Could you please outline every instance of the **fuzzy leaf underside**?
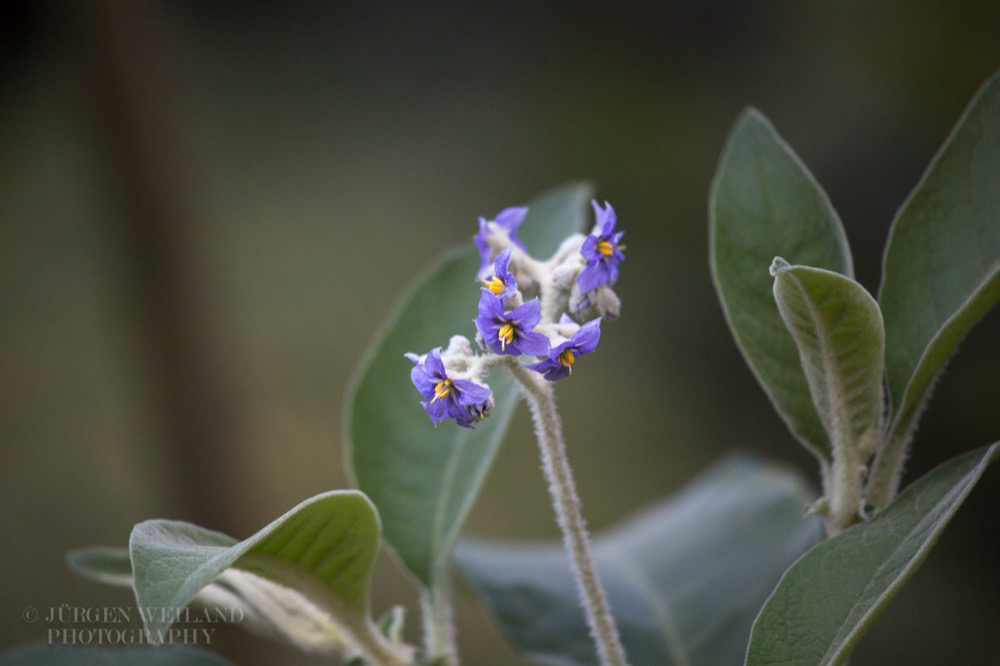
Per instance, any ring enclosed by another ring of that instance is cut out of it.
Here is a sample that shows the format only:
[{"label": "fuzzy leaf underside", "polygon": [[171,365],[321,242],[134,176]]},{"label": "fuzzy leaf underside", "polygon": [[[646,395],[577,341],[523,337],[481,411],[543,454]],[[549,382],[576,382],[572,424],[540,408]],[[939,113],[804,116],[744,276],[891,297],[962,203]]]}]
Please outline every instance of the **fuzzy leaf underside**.
[{"label": "fuzzy leaf underside", "polygon": [[852,449],[851,457],[861,463],[873,453],[881,426],[884,346],[884,330],[878,305],[868,292],[852,279],[829,271],[803,266],[792,266],[776,258],[773,269],[775,297],[779,311],[798,348],[801,362],[818,415],[831,441]]},{"label": "fuzzy leaf underside", "polygon": [[[255,606],[278,607],[276,618],[280,620],[281,606],[289,613],[301,610],[300,599],[308,600],[315,608],[292,631],[304,636],[300,644],[309,645],[309,632],[316,629],[317,616],[328,615],[330,620],[320,627],[346,628],[325,638],[343,650],[352,646],[340,637],[368,629],[369,583],[379,543],[379,519],[372,503],[358,491],[330,491],[307,500],[242,542],[213,531],[180,521],[152,520],[135,525],[130,539],[129,548],[136,599],[140,608],[182,609],[200,595],[209,601],[236,602],[250,595]],[[169,613],[143,614],[145,628],[154,634],[168,628],[173,621]]]},{"label": "fuzzy leaf underside", "polygon": [[[348,642],[341,629],[328,615],[300,593],[251,573],[230,567],[223,572],[195,595],[191,605],[206,609],[224,611],[221,617],[237,621],[241,629],[267,637],[288,642],[309,652],[329,654],[344,650]],[[93,547],[72,551],[67,558],[72,569],[81,576],[104,584],[132,588],[133,582],[129,551],[125,548]]]}]

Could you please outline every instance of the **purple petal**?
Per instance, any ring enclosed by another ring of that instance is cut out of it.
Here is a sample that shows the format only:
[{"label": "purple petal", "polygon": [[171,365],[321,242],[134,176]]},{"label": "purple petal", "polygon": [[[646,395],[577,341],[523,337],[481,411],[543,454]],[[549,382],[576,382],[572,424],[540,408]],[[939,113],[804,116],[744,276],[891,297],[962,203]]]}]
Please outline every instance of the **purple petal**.
[{"label": "purple petal", "polygon": [[436,377],[440,380],[447,378],[447,374],[440,356],[440,347],[432,350],[428,353],[424,363],[424,367],[429,376]]},{"label": "purple petal", "polygon": [[506,320],[504,308],[501,298],[497,295],[488,290],[483,290],[478,305],[479,317],[487,320],[496,321]]},{"label": "purple petal", "polygon": [[[580,273],[577,279],[578,288],[581,294],[585,294],[598,288],[612,283],[612,277],[611,266],[608,262],[602,261],[596,261],[587,265]],[[613,274],[617,274],[616,266]]]},{"label": "purple petal", "polygon": [[559,355],[568,347],[574,347],[575,349],[575,344],[574,340],[568,340],[562,343],[561,343],[555,347],[550,349],[549,356],[551,360],[557,360]]},{"label": "purple petal", "polygon": [[609,203],[605,201],[605,209],[602,210],[596,200],[592,200],[592,206],[595,212],[596,225],[600,230],[600,236],[605,239],[613,233],[617,222],[616,213]]},{"label": "purple petal", "polygon": [[557,381],[569,376],[569,369],[554,358],[549,358],[535,364],[523,366],[529,369],[534,370],[542,374],[547,381]]},{"label": "purple petal", "polygon": [[608,275],[608,285],[612,285],[617,282],[619,275],[620,270],[617,261],[610,261],[605,262]]},{"label": "purple petal", "polygon": [[497,257],[494,268],[496,276],[507,282],[503,279],[509,274],[508,268],[511,255],[511,249],[507,248],[500,253]]},{"label": "purple petal", "polygon": [[586,323],[573,335],[571,342],[580,355],[590,353],[596,350],[600,339],[600,327],[601,319],[598,318]]},{"label": "purple petal", "polygon": [[474,319],[477,330],[487,345],[495,346],[497,344],[498,333],[500,325],[495,322],[491,319],[487,319],[482,317],[478,317]]},{"label": "purple petal", "polygon": [[527,364],[522,367],[533,370],[543,374],[550,370],[562,365],[554,358],[549,357],[533,364]]},{"label": "purple petal", "polygon": [[515,339],[514,343],[521,352],[533,356],[548,356],[550,349],[550,342],[547,336],[533,331],[522,331],[519,336]]},{"label": "purple petal", "polygon": [[444,402],[448,412],[448,418],[458,421],[467,418],[468,414],[462,406],[458,402],[457,395],[453,393],[449,396],[447,401],[441,400]]},{"label": "purple petal", "polygon": [[479,315],[473,320],[480,334],[486,343],[492,345],[497,342],[499,328],[503,325],[504,319],[502,302],[499,297],[488,290],[483,289],[479,303]]},{"label": "purple petal", "polygon": [[479,231],[474,238],[475,244],[479,250],[481,259],[480,271],[484,269],[489,264],[490,254],[490,249],[486,239],[487,231],[487,221],[482,217],[478,217],[479,227]]},{"label": "purple petal", "polygon": [[514,238],[514,234],[523,222],[528,212],[528,207],[509,207],[498,213],[495,219],[496,224],[511,233],[511,237]]},{"label": "purple petal", "polygon": [[430,400],[433,396],[437,382],[440,381],[429,377],[425,369],[418,364],[411,369],[411,381],[424,398]]},{"label": "purple petal", "polygon": [[588,236],[584,241],[579,252],[588,262],[595,262],[600,260],[603,256],[597,249],[598,237],[594,236]]},{"label": "purple petal", "polygon": [[429,400],[422,404],[435,426],[439,424],[444,420],[450,417],[448,405],[449,400],[438,400],[432,402]]},{"label": "purple petal", "polygon": [[461,405],[471,405],[484,402],[492,395],[492,391],[487,387],[470,380],[453,380],[453,384],[458,391],[458,403]]},{"label": "purple petal", "polygon": [[529,331],[533,330],[540,320],[540,304],[537,297],[527,302],[505,315],[505,319],[516,324],[517,328],[525,331]]}]

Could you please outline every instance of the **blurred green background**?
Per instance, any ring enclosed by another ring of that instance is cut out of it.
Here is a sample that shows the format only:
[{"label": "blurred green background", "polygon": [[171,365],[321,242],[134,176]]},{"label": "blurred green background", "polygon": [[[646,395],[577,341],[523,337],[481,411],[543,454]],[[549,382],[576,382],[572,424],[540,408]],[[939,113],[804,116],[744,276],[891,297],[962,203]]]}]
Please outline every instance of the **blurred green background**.
[{"label": "blurred green background", "polygon": [[[1000,65],[1000,2],[797,3],[793,2],[321,2],[277,4],[146,1],[76,3],[0,2],[0,536],[0,647],[46,638],[46,627],[21,618],[26,607],[130,605],[131,594],[78,579],[63,564],[66,550],[92,544],[125,545],[132,525],[151,516],[189,520],[243,538],[313,493],[345,486],[340,413],[345,386],[370,337],[404,288],[445,248],[472,238],[476,220],[567,180],[589,178],[615,207],[629,247],[619,286],[623,318],[604,329],[601,352],[559,390],[570,450],[589,522],[596,531],[679,487],[725,451],[749,449],[795,466],[815,485],[815,466],[782,426],[733,345],[707,273],[706,197],[725,136],[740,110],[750,104],[766,113],[827,190],[849,233],[861,283],[877,290],[881,249],[894,213],[979,85]],[[1000,664],[1000,548],[996,535],[1000,476],[987,474],[925,565],[859,647],[851,664]],[[995,311],[974,331],[940,382],[917,438],[908,480],[953,455],[1000,438],[1000,317]],[[467,525],[470,533],[507,538],[556,538],[526,414],[520,413]],[[464,663],[487,666],[519,663],[463,589],[457,590],[458,628]],[[235,630],[219,632],[212,646],[244,664],[323,663]],[[412,587],[385,557],[373,593],[376,614],[401,601],[409,607],[408,637],[416,641],[419,622]]]}]

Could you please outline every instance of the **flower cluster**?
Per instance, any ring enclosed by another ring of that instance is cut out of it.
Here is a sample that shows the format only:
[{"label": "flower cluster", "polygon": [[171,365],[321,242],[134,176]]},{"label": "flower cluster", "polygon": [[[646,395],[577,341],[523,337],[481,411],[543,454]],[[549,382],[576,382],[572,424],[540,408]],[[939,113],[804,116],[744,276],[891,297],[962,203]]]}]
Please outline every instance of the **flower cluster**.
[{"label": "flower cluster", "polygon": [[535,371],[552,382],[571,376],[578,357],[595,351],[600,339],[600,320],[617,318],[621,303],[612,288],[618,278],[620,262],[624,260],[623,231],[616,231],[617,219],[614,209],[606,201],[603,207],[594,200],[595,226],[590,235],[574,234],[565,240],[553,256],[543,262],[532,257],[516,234],[527,216],[528,208],[506,208],[492,220],[479,217],[479,231],[473,239],[480,252],[481,263],[478,275],[481,293],[475,322],[479,352],[473,351],[472,343],[463,336],[454,336],[445,350],[437,348],[422,356],[410,353],[405,356],[414,363],[410,378],[423,397],[422,405],[435,425],[449,418],[468,428],[488,416],[493,406],[492,392],[484,380],[489,371],[498,365]]}]

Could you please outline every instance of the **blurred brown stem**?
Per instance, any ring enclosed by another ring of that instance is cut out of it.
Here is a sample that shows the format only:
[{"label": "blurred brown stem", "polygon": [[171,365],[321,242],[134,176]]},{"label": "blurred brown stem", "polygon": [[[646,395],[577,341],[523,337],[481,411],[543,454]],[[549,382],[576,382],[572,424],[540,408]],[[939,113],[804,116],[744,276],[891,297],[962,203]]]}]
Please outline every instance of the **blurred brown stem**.
[{"label": "blurred brown stem", "polygon": [[126,260],[125,281],[133,288],[127,296],[135,307],[136,330],[149,361],[149,369],[173,460],[174,485],[185,502],[185,518],[225,531],[239,533],[247,527],[238,525],[241,490],[236,480],[237,433],[232,411],[231,388],[209,328],[197,273],[192,232],[200,218],[197,202],[196,162],[179,108],[183,93],[176,61],[179,50],[173,42],[168,7],[152,1],[122,3],[107,1],[81,4],[71,18],[86,68],[86,79],[91,95],[88,100],[103,127],[112,178],[118,192]]}]

